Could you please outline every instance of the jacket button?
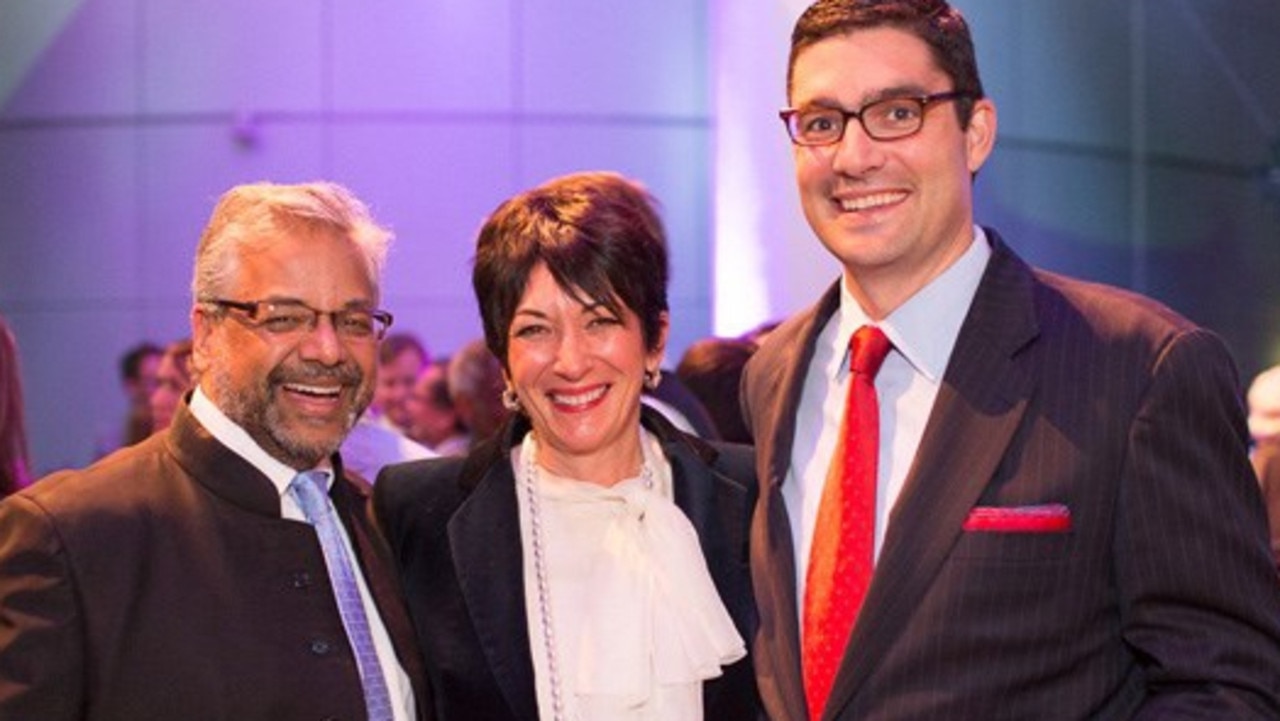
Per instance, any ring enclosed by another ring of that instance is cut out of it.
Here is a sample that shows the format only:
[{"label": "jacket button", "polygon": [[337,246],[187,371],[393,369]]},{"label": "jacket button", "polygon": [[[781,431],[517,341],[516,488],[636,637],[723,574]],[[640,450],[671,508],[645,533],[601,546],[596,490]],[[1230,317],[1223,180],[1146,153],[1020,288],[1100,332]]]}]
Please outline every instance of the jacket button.
[{"label": "jacket button", "polygon": [[310,642],[309,647],[310,651],[315,655],[321,656],[326,655],[332,651],[332,644],[326,640],[320,639],[315,639]]},{"label": "jacket button", "polygon": [[292,575],[291,582],[292,587],[296,589],[302,589],[310,587],[312,584],[312,578],[310,573],[303,571],[301,572],[296,572]]}]

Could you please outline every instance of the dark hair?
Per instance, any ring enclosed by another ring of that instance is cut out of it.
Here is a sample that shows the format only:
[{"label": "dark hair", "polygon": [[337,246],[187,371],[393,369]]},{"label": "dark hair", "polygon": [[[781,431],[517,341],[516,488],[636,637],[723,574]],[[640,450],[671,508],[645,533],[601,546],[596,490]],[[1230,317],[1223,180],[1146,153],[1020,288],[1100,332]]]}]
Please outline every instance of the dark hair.
[{"label": "dark hair", "polygon": [[752,443],[752,437],[742,417],[739,401],[739,387],[744,366],[759,346],[754,341],[739,338],[709,337],[696,341],[687,348],[677,365],[676,374],[696,397],[703,403],[724,440],[741,443]]},{"label": "dark hair", "polygon": [[640,185],[615,173],[587,172],[558,177],[503,202],[484,223],[477,240],[473,282],[489,350],[507,367],[508,332],[532,270],[544,262],[559,286],[585,304],[598,303],[620,317],[623,305],[638,316],[647,349],[656,350],[661,338],[662,314],[669,310],[666,293],[669,271],[665,233],[651,196]]},{"label": "dark hair", "polygon": [[[449,388],[448,371],[451,361],[449,356],[433,358],[427,367],[437,367],[442,370],[427,388],[427,402],[434,408],[451,411],[455,409],[454,401]],[[424,368],[423,375],[428,370]]]},{"label": "dark hair", "polygon": [[787,75],[787,97],[791,95],[794,67],[799,54],[805,49],[825,39],[859,30],[881,27],[891,27],[905,31],[919,38],[927,45],[936,64],[953,82],[953,91],[966,94],[954,104],[961,127],[967,129],[973,108],[973,101],[985,97],[977,66],[970,30],[961,13],[943,0],[818,0],[800,16],[793,29]]},{"label": "dark hair", "polygon": [[163,356],[165,350],[151,342],[142,342],[127,350],[120,360],[120,376],[122,380],[137,380],[140,376],[142,363],[146,358]]}]

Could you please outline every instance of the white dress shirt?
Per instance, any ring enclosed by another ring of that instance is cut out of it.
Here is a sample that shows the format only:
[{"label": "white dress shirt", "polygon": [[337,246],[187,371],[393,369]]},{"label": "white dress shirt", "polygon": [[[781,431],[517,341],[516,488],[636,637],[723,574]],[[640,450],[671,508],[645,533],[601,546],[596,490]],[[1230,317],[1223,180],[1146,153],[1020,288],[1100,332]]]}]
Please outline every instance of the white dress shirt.
[{"label": "white dress shirt", "polygon": [[[289,467],[271,456],[256,443],[245,430],[228,417],[197,386],[190,402],[190,409],[195,417],[215,438],[268,477],[277,488],[281,502],[281,515],[285,519],[306,523],[305,516],[287,489],[300,470]],[[416,717],[412,688],[407,675],[397,659],[387,631],[362,573],[356,573],[359,591],[380,665],[384,674],[396,721],[413,721]],[[353,568],[361,568],[344,528],[339,524],[343,538],[345,551]],[[333,481],[332,467],[317,469],[325,472],[330,486]]]},{"label": "white dress shirt", "polygon": [[797,598],[803,600],[810,552],[819,505],[844,414],[849,381],[848,344],[855,331],[863,325],[877,325],[894,345],[875,379],[880,415],[880,442],[877,472],[875,555],[878,560],[891,510],[898,498],[924,432],[957,337],[992,252],[982,228],[974,226],[974,241],[957,261],[878,324],[869,320],[842,280],[840,304],[820,334],[805,378],[797,413],[790,468],[782,488],[796,552]]}]

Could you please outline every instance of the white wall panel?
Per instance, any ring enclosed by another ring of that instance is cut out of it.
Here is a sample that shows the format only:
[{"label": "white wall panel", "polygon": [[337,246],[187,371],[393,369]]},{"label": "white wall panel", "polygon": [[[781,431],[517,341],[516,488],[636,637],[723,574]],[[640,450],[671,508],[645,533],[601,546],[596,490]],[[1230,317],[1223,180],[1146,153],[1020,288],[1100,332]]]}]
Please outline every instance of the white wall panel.
[{"label": "white wall panel", "polygon": [[322,129],[310,124],[264,124],[256,129],[254,145],[246,146],[237,143],[228,124],[166,124],[138,129],[143,156],[139,166],[141,182],[137,191],[143,222],[139,241],[141,248],[141,276],[136,291],[154,307],[174,308],[185,320],[190,301],[190,284],[197,241],[219,196],[233,185],[249,182],[303,182],[321,178]]},{"label": "white wall panel", "polygon": [[518,188],[511,182],[511,138],[514,131],[510,123],[395,123],[335,128],[335,177],[358,193],[370,205],[376,217],[396,232],[384,279],[383,305],[397,316],[396,328],[415,331],[435,350],[450,350],[480,333],[470,281],[475,235],[484,217]]},{"label": "white wall panel", "polygon": [[0,245],[0,300],[17,305],[82,306],[100,304],[127,304],[138,297],[140,284],[136,187],[136,144],[132,128],[85,127],[60,129],[32,128],[0,133],[0,223],[4,229]]},{"label": "white wall panel", "polygon": [[234,111],[316,111],[322,106],[322,97],[325,2],[282,2],[274,0],[145,0],[142,77],[145,111],[155,113],[216,113]]},{"label": "white wall panel", "polygon": [[359,0],[333,0],[333,108],[339,111],[425,111],[503,112],[510,109],[514,101],[511,4],[520,0],[393,0],[378,2]]},{"label": "white wall panel", "polygon": [[704,3],[681,0],[649,0],[645,2],[600,2],[596,0],[560,0],[553,3],[521,3],[519,31],[522,56],[522,108],[535,113],[567,113],[601,115],[705,116],[708,108],[708,30]]}]

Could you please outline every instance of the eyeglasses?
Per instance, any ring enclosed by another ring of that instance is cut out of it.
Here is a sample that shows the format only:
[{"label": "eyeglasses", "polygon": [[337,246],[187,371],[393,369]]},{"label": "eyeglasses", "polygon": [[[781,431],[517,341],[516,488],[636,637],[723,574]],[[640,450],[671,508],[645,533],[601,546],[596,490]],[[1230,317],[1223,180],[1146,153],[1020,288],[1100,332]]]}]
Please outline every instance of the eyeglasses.
[{"label": "eyeglasses", "polygon": [[381,340],[393,321],[393,317],[388,311],[357,308],[329,311],[321,311],[299,301],[235,301],[223,299],[207,299],[202,302],[222,308],[237,310],[243,312],[252,326],[265,329],[270,334],[283,336],[295,334],[303,331],[312,332],[317,328],[321,316],[329,316],[336,333],[344,339],[355,341],[366,341]]},{"label": "eyeglasses", "polygon": [[779,113],[794,144],[804,146],[820,146],[838,143],[843,137],[850,118],[857,119],[870,138],[881,141],[901,139],[915,134],[923,127],[925,109],[934,103],[970,97],[967,93],[953,91],[920,96],[893,97],[871,102],[854,111],[831,107],[787,108]]}]

